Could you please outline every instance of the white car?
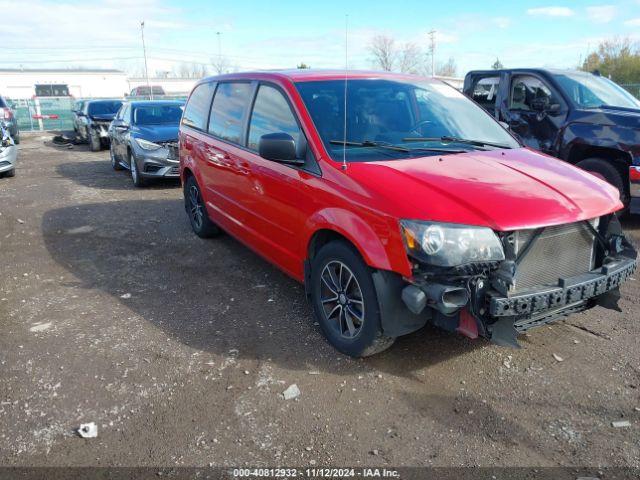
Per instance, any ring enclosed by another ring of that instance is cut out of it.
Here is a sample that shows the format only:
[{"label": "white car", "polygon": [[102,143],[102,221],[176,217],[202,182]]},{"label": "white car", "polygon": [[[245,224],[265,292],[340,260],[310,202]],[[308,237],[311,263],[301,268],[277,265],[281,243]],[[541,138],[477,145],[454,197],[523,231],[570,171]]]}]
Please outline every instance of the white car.
[{"label": "white car", "polygon": [[15,176],[15,168],[17,156],[17,148],[7,129],[2,125],[0,128],[2,137],[0,145],[0,176],[11,177]]}]

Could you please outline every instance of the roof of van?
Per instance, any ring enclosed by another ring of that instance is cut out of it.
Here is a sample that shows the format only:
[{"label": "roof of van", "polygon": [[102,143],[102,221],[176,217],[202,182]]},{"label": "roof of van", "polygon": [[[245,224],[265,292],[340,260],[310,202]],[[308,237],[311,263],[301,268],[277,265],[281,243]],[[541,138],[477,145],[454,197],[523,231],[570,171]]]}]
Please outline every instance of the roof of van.
[{"label": "roof of van", "polygon": [[347,75],[349,79],[371,79],[376,78],[425,80],[429,81],[434,80],[429,77],[422,77],[414,75],[388,72],[379,71],[345,70],[294,69],[288,70],[276,70],[252,71],[227,74],[207,78],[202,81],[214,80],[233,79],[288,79],[294,82],[329,80],[344,80]]}]

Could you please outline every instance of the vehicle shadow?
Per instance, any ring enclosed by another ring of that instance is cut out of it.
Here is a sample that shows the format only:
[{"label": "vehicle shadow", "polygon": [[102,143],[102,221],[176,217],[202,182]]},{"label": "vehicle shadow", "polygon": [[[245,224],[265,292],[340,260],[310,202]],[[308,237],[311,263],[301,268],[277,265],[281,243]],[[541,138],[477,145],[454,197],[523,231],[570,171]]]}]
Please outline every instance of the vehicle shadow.
[{"label": "vehicle shadow", "polygon": [[[59,164],[56,168],[56,172],[60,175],[70,179],[76,183],[85,187],[110,190],[135,190],[136,188],[133,184],[128,170],[114,171],[108,158],[102,160],[93,160],[81,161]],[[179,179],[160,179],[149,182],[144,188],[155,189],[172,189],[181,185]]]},{"label": "vehicle shadow", "polygon": [[[238,357],[272,361],[295,370],[322,370],[348,375],[367,367],[401,376],[411,376],[413,371],[469,352],[475,347],[487,344],[483,341],[472,342],[460,336],[428,328],[399,339],[387,352],[364,360],[353,360],[339,354],[327,344],[314,323],[311,310],[306,300],[303,287],[228,235],[210,240],[200,239],[191,232],[181,200],[151,200],[97,203],[50,210],[44,215],[42,227],[46,246],[53,259],[81,280],[80,288],[104,290],[142,317],[181,342],[193,348],[225,355],[232,349],[238,349]],[[124,293],[131,293],[131,298],[121,299]],[[95,175],[95,164],[91,171]]]}]

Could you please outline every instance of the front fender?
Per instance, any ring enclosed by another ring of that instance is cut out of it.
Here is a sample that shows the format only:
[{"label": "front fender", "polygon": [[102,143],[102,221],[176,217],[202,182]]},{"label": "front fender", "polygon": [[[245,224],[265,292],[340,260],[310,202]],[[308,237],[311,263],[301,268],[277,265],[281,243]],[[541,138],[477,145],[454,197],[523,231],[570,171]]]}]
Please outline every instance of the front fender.
[{"label": "front fender", "polygon": [[319,211],[308,218],[305,230],[307,234],[304,244],[308,247],[315,233],[321,230],[331,230],[347,238],[357,249],[367,264],[373,268],[381,270],[391,270],[407,277],[411,276],[410,267],[400,236],[399,228],[394,227],[392,219],[365,219],[353,212],[340,208],[327,208]]},{"label": "front fender", "polygon": [[560,150],[560,157],[565,160],[569,160],[572,148],[576,146],[589,146],[605,148],[620,151],[628,155],[628,161],[640,155],[640,134],[635,129],[614,125],[609,125],[582,123],[569,123],[562,132]]}]

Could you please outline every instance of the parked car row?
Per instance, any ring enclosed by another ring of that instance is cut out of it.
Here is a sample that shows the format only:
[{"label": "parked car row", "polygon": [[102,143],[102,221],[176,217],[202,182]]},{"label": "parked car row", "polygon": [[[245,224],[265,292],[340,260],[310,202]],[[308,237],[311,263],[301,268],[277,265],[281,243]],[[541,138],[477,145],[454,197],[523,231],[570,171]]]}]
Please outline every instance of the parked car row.
[{"label": "parked car row", "polygon": [[[208,238],[226,231],[304,285],[325,338],[338,350],[352,356],[367,356],[388,348],[398,336],[410,333],[429,323],[473,338],[483,336],[500,345],[517,346],[518,333],[597,305],[617,309],[618,287],[635,272],[637,253],[623,233],[616,215],[623,207],[618,190],[591,173],[528,148],[482,108],[455,89],[432,79],[382,73],[306,71],[224,75],[200,81],[191,93],[182,116],[179,137],[179,159],[186,211],[195,235]],[[535,111],[551,115],[557,109],[546,106]]]},{"label": "parked car row", "polygon": [[[590,102],[625,102],[628,116],[635,115],[629,98],[601,79],[547,77],[542,71],[471,72],[467,77],[464,94],[436,80],[404,75],[359,72],[307,71],[227,74],[202,80],[194,88],[186,104],[168,101],[86,101],[78,118],[77,132],[98,148],[109,144],[111,165],[115,170],[129,169],[136,187],[156,177],[181,177],[187,216],[196,236],[212,237],[226,231],[304,285],[324,337],[339,351],[355,357],[375,354],[389,347],[396,338],[430,324],[474,338],[483,336],[500,345],[518,346],[518,334],[597,305],[617,309],[618,287],[636,271],[637,253],[623,234],[617,215],[635,195],[633,173],[639,151],[634,137],[615,128],[637,129],[614,115],[612,106],[575,104],[589,98],[588,84],[600,98]],[[619,135],[618,150],[612,153],[611,135]]]}]

